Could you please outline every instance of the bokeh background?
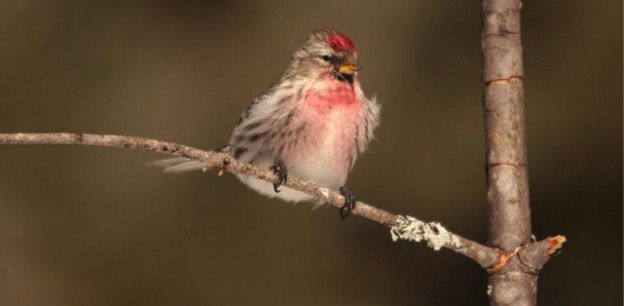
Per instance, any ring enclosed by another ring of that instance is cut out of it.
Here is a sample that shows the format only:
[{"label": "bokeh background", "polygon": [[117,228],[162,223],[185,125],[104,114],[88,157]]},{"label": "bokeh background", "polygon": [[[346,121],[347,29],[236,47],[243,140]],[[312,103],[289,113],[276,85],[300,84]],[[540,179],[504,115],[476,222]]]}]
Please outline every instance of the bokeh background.
[{"label": "bokeh background", "polygon": [[[484,168],[484,127],[480,96],[480,12],[478,1],[214,1],[20,1],[0,1],[0,132],[76,131],[144,136],[207,148],[222,146],[245,106],[284,70],[294,49],[316,28],[331,26],[351,36],[360,50],[364,91],[383,102],[383,120],[375,141],[350,176],[349,183],[356,196],[392,211],[438,221],[470,238],[485,242],[487,229]],[[475,264],[446,250],[435,253],[423,245],[391,242],[387,229],[357,216],[342,223],[335,208],[312,209],[306,204],[293,205],[258,196],[229,175],[192,173],[170,177],[143,165],[159,155],[117,149],[59,146],[4,146],[0,148],[0,305],[482,305],[487,303],[485,273]],[[527,114],[532,210],[535,235],[540,238],[561,232],[569,238],[562,255],[548,263],[540,278],[539,299],[543,305],[622,305],[622,1],[526,1],[523,13]]]}]

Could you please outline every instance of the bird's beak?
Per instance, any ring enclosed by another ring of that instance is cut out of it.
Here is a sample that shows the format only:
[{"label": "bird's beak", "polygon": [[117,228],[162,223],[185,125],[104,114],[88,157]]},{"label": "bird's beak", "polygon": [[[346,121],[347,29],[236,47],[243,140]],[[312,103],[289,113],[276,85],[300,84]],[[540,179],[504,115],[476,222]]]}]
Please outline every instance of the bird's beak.
[{"label": "bird's beak", "polygon": [[347,64],[342,64],[339,69],[339,74],[346,75],[353,75],[357,70],[358,72],[359,68],[358,66],[354,64],[349,63]]}]

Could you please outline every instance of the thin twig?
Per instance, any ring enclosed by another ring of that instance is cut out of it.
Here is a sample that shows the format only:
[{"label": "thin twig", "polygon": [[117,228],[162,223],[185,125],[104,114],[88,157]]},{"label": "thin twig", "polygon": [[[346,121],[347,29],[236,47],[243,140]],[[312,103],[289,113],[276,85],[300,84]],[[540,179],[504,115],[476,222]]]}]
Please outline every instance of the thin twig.
[{"label": "thin twig", "polygon": [[[206,163],[206,169],[224,169],[230,172],[247,175],[270,182],[277,180],[277,176],[270,170],[257,167],[253,165],[237,161],[228,154],[210,151],[205,151],[180,144],[136,137],[116,135],[103,135],[76,133],[18,133],[4,134],[0,133],[0,144],[63,144],[99,146],[125,148],[134,150],[156,152],[177,156]],[[401,239],[425,242],[434,249],[447,248],[472,259],[485,268],[495,265],[499,260],[499,252],[495,249],[452,233],[436,222],[424,222],[413,217],[397,215],[363,202],[358,201],[352,213],[390,227],[393,239]],[[289,175],[284,185],[311,195],[338,208],[342,206],[345,200],[339,193]]]}]

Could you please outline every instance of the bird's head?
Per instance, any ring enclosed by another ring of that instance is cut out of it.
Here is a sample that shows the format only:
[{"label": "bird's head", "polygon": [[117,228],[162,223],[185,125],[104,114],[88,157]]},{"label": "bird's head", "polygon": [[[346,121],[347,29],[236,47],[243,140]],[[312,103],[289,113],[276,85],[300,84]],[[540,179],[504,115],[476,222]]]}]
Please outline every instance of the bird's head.
[{"label": "bird's head", "polygon": [[295,74],[314,77],[327,75],[336,78],[341,81],[352,82],[360,69],[357,59],[357,51],[352,41],[345,35],[337,32],[331,29],[321,29],[312,33],[300,49],[294,53],[291,69]]}]

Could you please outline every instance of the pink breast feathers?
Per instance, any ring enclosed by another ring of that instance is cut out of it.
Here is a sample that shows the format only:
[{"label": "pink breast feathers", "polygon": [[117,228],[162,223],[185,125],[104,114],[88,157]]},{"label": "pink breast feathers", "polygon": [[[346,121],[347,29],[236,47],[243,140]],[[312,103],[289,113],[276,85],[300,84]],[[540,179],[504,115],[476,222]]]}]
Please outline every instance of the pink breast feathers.
[{"label": "pink breast feathers", "polygon": [[337,80],[329,75],[324,81],[328,83],[320,90],[311,89],[305,93],[303,99],[299,101],[299,112],[293,124],[305,126],[305,132],[302,138],[303,142],[299,143],[300,149],[293,153],[306,153],[301,156],[291,156],[295,159],[305,157],[316,152],[320,148],[326,152],[330,151],[335,160],[333,162],[340,161],[341,168],[348,169],[351,153],[355,138],[363,128],[358,128],[362,123],[365,105],[351,84]]},{"label": "pink breast feathers", "polygon": [[323,91],[311,91],[306,97],[304,107],[305,108],[314,113],[324,114],[332,110],[337,107],[345,108],[344,111],[358,111],[362,106],[361,102],[359,102],[353,86],[345,82],[341,82],[333,79],[333,77],[327,77],[327,82],[332,83]]},{"label": "pink breast feathers", "polygon": [[300,136],[296,148],[287,149],[282,156],[284,160],[292,168],[292,173],[306,173],[302,178],[316,182],[321,182],[328,186],[337,188],[344,184],[348,172],[355,159],[358,148],[358,138],[364,134],[363,122],[364,104],[358,100],[350,86],[346,87],[339,86],[323,92],[312,92],[306,98],[294,123],[297,126],[305,126],[304,132]]}]

